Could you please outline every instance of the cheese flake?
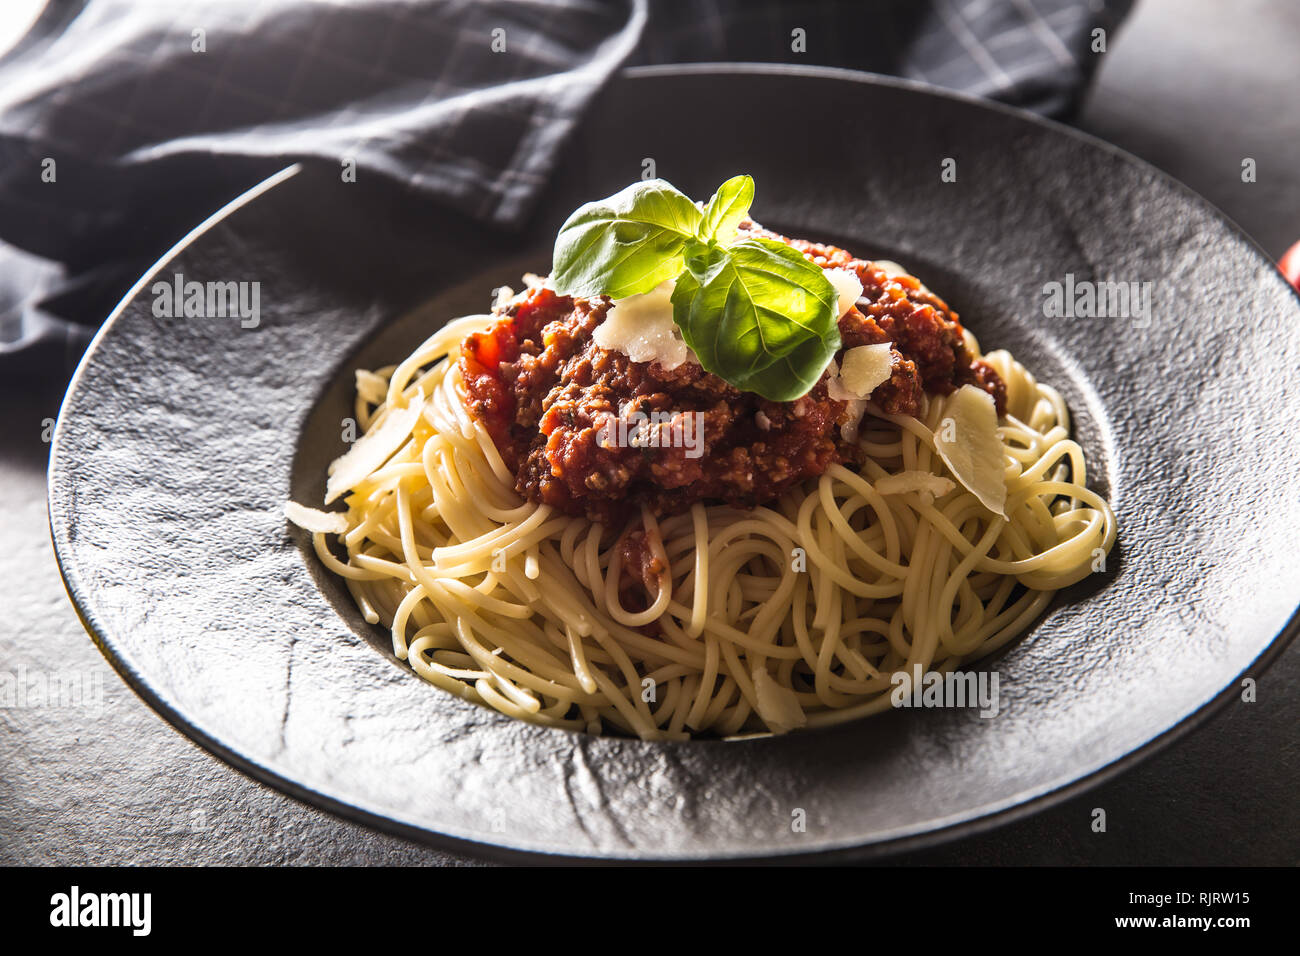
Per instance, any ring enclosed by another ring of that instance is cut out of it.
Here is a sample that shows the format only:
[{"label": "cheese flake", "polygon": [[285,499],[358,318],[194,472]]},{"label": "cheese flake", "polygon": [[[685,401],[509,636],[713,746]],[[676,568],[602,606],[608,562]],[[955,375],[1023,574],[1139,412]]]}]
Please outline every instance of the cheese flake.
[{"label": "cheese flake", "polygon": [[342,534],[349,530],[345,514],[334,512],[326,512],[304,506],[289,500],[283,507],[284,516],[292,523],[312,533],[325,533]]},{"label": "cheese flake", "polygon": [[593,335],[594,342],[602,348],[623,353],[634,362],[645,363],[658,362],[665,371],[670,371],[689,361],[698,361],[682,337],[680,331],[674,322],[671,298],[675,282],[668,280],[647,293],[616,300]]},{"label": "cheese flake", "polygon": [[936,449],[955,479],[968,490],[990,511],[1005,518],[1006,487],[1005,482],[1005,454],[1003,444],[997,433],[998,422],[994,398],[983,390],[971,385],[964,385],[947,399],[943,411],[943,416],[935,433]]},{"label": "cheese flake", "polygon": [[424,407],[425,399],[422,389],[406,407],[389,410],[380,425],[363,435],[350,450],[330,465],[324,504],[330,504],[381,466],[406,443]]},{"label": "cheese flake", "polygon": [[761,719],[775,732],[782,733],[806,725],[807,717],[794,691],[777,683],[765,668],[754,668],[752,675],[755,687],[757,711]]}]

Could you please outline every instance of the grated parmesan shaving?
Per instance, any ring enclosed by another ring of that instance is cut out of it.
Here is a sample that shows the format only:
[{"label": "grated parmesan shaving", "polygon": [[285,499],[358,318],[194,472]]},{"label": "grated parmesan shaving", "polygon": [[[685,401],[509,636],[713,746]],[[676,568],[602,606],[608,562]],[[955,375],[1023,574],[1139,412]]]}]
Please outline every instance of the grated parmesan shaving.
[{"label": "grated parmesan shaving", "polygon": [[935,438],[936,449],[953,476],[965,487],[990,511],[1005,518],[1006,487],[1004,474],[1006,465],[1003,444],[997,433],[998,422],[994,398],[983,390],[971,385],[964,385],[946,400]]},{"label": "grated parmesan shaving", "polygon": [[867,400],[854,398],[847,402],[845,414],[847,419],[841,426],[841,435],[844,441],[852,443],[857,441],[861,423],[866,411],[868,404]]},{"label": "grated parmesan shaving", "polygon": [[368,370],[358,368],[355,373],[355,379],[356,391],[361,399],[371,405],[381,405],[386,397],[388,386],[387,379]]},{"label": "grated parmesan shaving", "polygon": [[699,362],[686,344],[674,321],[671,297],[675,283],[669,279],[649,292],[616,300],[592,335],[595,343],[603,348],[625,354],[634,362],[645,363],[658,362],[665,371],[670,371],[689,361]]},{"label": "grated parmesan shaving", "polygon": [[844,388],[858,398],[867,398],[879,386],[891,377],[893,364],[891,343],[878,343],[849,349],[844,353],[840,379]]},{"label": "grated parmesan shaving", "polygon": [[856,274],[848,270],[839,268],[825,269],[824,274],[836,291],[838,299],[838,305],[837,318],[841,317],[849,311],[856,303],[864,290]]},{"label": "grated parmesan shaving", "polygon": [[424,407],[425,398],[422,388],[415,398],[404,408],[389,409],[380,425],[363,435],[350,450],[330,465],[324,504],[329,504],[359,483],[381,466],[405,444]]},{"label": "grated parmesan shaving", "polygon": [[846,440],[855,441],[858,426],[868,399],[875,388],[889,379],[892,374],[892,355],[890,342],[876,345],[862,346],[847,350],[843,356],[845,364],[843,371],[833,360],[827,367],[827,394],[830,399],[848,403],[849,423],[841,430]]},{"label": "grated parmesan shaving", "polygon": [[327,512],[307,507],[292,501],[287,501],[283,509],[284,515],[290,522],[307,531],[314,533],[321,532],[325,533],[342,534],[349,530],[345,514],[334,512]]},{"label": "grated parmesan shaving", "polygon": [[492,304],[492,309],[501,309],[508,305],[514,297],[514,291],[509,285],[502,285],[494,290],[494,296]]},{"label": "grated parmesan shaving", "polygon": [[774,732],[782,733],[806,725],[807,717],[793,690],[776,683],[765,668],[756,667],[753,672],[758,715]]}]

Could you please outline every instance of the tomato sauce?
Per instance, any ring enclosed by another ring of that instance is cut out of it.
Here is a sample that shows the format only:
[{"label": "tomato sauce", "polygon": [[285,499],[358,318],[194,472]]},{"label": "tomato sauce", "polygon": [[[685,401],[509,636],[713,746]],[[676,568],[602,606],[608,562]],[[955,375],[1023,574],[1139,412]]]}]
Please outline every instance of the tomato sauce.
[{"label": "tomato sauce", "polygon": [[[764,504],[837,462],[852,461],[859,452],[840,432],[849,415],[846,403],[829,398],[825,376],[803,398],[783,404],[737,389],[690,361],[668,371],[658,363],[634,363],[625,354],[597,347],[592,336],[611,305],[605,296],[590,300],[562,296],[539,284],[504,309],[489,330],[469,336],[462,345],[459,367],[467,407],[484,425],[517,480],[517,491],[527,499],[619,527],[646,505],[659,516],[682,512],[699,500],[746,508]],[[785,241],[823,268],[851,268],[863,285],[863,296],[839,321],[843,348],[888,342],[893,346],[892,376],[872,393],[871,400],[888,414],[917,414],[922,392],[947,393],[969,382],[991,393],[1002,413],[1006,388],[992,368],[975,359],[966,348],[957,315],[911,276],[895,276],[838,248],[781,237],[746,220],[741,232]],[[638,413],[664,423],[658,441],[611,442],[610,420]]]}]

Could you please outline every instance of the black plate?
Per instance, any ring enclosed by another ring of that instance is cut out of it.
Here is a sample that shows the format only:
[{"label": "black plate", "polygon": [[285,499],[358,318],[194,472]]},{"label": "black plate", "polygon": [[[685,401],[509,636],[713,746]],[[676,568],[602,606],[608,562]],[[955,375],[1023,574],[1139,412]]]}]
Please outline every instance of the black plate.
[{"label": "black plate", "polygon": [[[611,84],[558,168],[554,185],[526,235],[499,235],[360,174],[356,183],[291,168],[219,212],[157,265],[160,278],[260,282],[261,320],[156,318],[147,275],[106,325],[80,367],[61,414],[50,469],[51,526],[68,590],[103,651],[137,691],[180,730],[240,768],[300,798],[400,833],[475,852],[533,851],[575,857],[690,859],[877,852],[974,829],[1077,789],[1183,731],[1252,664],[1291,636],[1300,584],[1300,514],[1292,481],[1300,466],[1287,393],[1300,389],[1299,301],[1258,249],[1206,202],[1134,158],[1059,126],[908,84],[826,69],[708,67],[635,70]],[[446,317],[485,308],[491,288],[548,268],[550,241],[567,211],[639,177],[645,161],[694,197],[741,170],[757,177],[756,218],[799,235],[840,239],[857,253],[903,261],[957,308],[987,348],[1006,347],[1068,398],[1098,487],[1117,510],[1121,542],[1104,577],[1064,594],[1032,632],[985,664],[1000,674],[1001,713],[990,721],[969,710],[897,712],[829,730],[752,741],[657,744],[587,737],[516,722],[426,685],[398,663],[280,514],[285,497],[319,503],[325,463],[340,452],[353,368],[393,363]],[[1152,321],[1044,318],[1043,285],[1075,279],[1152,282]],[[956,159],[957,182],[940,182],[941,162]]]}]

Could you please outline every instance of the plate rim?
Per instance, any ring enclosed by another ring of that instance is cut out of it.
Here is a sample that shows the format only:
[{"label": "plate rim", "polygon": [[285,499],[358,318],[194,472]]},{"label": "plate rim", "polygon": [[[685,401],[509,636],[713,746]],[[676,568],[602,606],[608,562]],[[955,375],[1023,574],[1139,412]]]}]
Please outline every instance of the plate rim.
[{"label": "plate rim", "polygon": [[[1114,760],[1063,785],[1012,802],[1002,808],[920,832],[863,843],[792,852],[643,858],[554,853],[468,839],[404,822],[306,786],[217,740],[190,721],[114,651],[105,629],[97,625],[91,597],[79,584],[72,556],[64,554],[55,521],[52,495],[57,455],[64,440],[63,412],[102,341],[129,305],[161,270],[209,231],[241,209],[304,171],[302,162],[292,162],[242,192],[193,227],[150,265],[110,312],[84,352],[65,390],[51,442],[47,470],[47,520],[55,558],[68,598],[91,641],[132,691],[178,732],[237,771],[305,805],[418,844],[491,861],[516,864],[643,865],[782,863],[829,863],[876,860],[932,847],[986,832],[1033,815],[1104,784],[1205,724],[1235,697],[1241,677],[1260,674],[1274,663],[1300,631],[1300,600],[1288,621],[1261,652],[1219,691],[1178,722]],[[1273,266],[1271,256],[1235,220],[1189,186],[1150,163],[1094,135],[1025,110],[914,80],[842,68],[780,63],[709,63],[637,65],[619,70],[619,78],[732,74],[821,78],[894,88],[955,101],[971,107],[998,112],[1090,144],[1158,177],[1223,222],[1258,255]],[[1274,268],[1276,277],[1300,303],[1300,293]]]}]

